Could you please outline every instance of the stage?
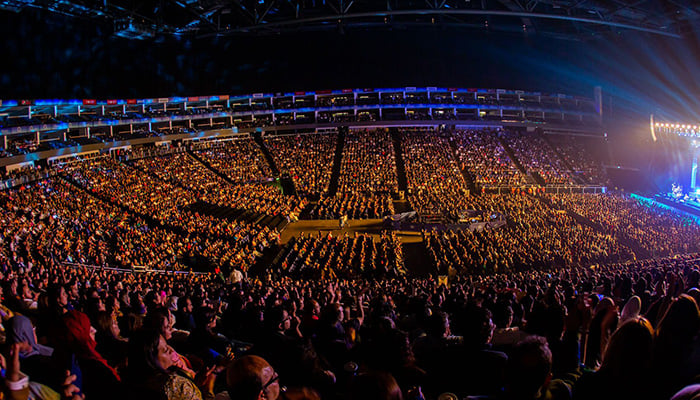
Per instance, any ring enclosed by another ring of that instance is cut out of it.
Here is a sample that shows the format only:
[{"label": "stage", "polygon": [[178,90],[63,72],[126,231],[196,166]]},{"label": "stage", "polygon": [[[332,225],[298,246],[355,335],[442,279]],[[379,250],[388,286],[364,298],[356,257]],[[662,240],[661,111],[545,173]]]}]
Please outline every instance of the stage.
[{"label": "stage", "polygon": [[631,194],[631,197],[663,208],[670,209],[674,211],[687,216],[700,224],[700,202],[697,197],[685,199],[681,198],[675,198],[666,194],[658,194],[651,198],[646,197],[635,194]]},{"label": "stage", "polygon": [[700,221],[700,202],[697,198],[681,199],[677,199],[668,197],[668,195],[663,195],[659,194],[654,197],[654,200],[657,202],[663,204],[676,209],[685,213],[690,214]]}]

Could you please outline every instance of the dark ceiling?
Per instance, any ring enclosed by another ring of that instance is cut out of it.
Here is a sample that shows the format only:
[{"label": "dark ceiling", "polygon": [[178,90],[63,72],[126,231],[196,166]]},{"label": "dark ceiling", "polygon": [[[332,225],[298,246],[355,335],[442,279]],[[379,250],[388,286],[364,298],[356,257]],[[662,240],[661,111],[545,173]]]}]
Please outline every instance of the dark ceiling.
[{"label": "dark ceiling", "polygon": [[563,38],[588,40],[623,31],[639,31],[673,37],[685,36],[700,19],[700,2],[692,0],[104,0],[100,1],[78,0],[0,0],[0,9],[17,12],[33,8],[90,20],[110,26],[121,36],[138,39],[150,38],[158,34],[187,35],[202,37],[229,35],[272,35],[289,32],[327,30],[342,31],[355,28],[387,30],[431,26],[447,29],[485,29],[495,31],[520,31]]},{"label": "dark ceiling", "polygon": [[[0,55],[0,99],[93,98],[140,98],[356,88],[422,86],[504,88],[592,96],[594,86],[602,86],[608,116],[630,111],[647,118],[650,113],[688,120],[700,120],[700,47],[699,0],[620,0],[536,1],[503,0],[391,1],[345,0],[309,1],[255,0],[148,0],[91,2],[84,0],[0,0]],[[388,8],[395,14],[377,18],[370,13],[386,13]]]}]

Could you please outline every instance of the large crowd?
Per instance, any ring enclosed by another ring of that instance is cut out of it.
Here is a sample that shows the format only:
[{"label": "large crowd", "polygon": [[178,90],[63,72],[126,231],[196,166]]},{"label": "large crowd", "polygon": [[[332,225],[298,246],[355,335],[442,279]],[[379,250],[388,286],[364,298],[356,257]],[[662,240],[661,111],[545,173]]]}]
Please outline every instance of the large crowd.
[{"label": "large crowd", "polygon": [[[700,397],[700,309],[700,228],[696,221],[623,195],[549,194],[515,189],[506,194],[469,194],[458,162],[473,172],[490,163],[468,148],[485,139],[464,131],[455,136],[402,131],[401,142],[412,206],[419,212],[453,215],[459,210],[476,210],[470,217],[484,223],[501,214],[506,225],[475,224],[475,228],[423,230],[421,242],[409,247],[396,232],[300,234],[282,247],[276,228],[206,214],[203,204],[295,219],[307,203],[302,197],[288,196],[259,180],[272,176],[258,145],[246,140],[182,149],[134,150],[55,166],[51,175],[0,192],[0,323],[2,390],[9,399],[183,399],[249,400],[306,399],[380,400],[465,398],[490,400],[689,399]],[[312,213],[318,218],[371,218],[394,212],[386,190],[374,188],[363,194],[351,190],[334,197],[322,196]],[[347,147],[352,159],[380,160],[353,166],[367,176],[386,160],[380,149],[393,149],[392,139],[381,130],[381,146]],[[277,164],[301,156],[294,137],[270,145]],[[429,263],[430,276],[422,277],[407,264]],[[309,139],[322,154],[333,153],[327,145]],[[511,180],[511,167],[503,167],[500,182]],[[279,252],[272,262],[262,255],[272,248]],[[276,149],[285,149],[286,157],[275,156]],[[194,265],[207,272],[194,274]]]},{"label": "large crowd", "polygon": [[550,146],[539,135],[534,133],[506,132],[501,133],[508,144],[513,150],[525,169],[530,174],[539,174],[546,184],[569,184],[574,183],[571,172]]},{"label": "large crowd", "polygon": [[318,195],[327,192],[331,177],[334,154],[337,143],[337,133],[330,134],[313,134],[266,137],[265,142],[282,174],[288,174],[293,180],[297,192],[314,195]]},{"label": "large crowd", "polygon": [[429,214],[452,215],[458,211],[468,209],[467,205],[468,191],[464,177],[460,171],[449,144],[448,138],[431,131],[424,131],[412,132],[406,131],[402,137],[402,148],[407,180],[409,200],[413,208],[421,214]]},{"label": "large crowd", "polygon": [[296,240],[288,244],[288,251],[275,272],[284,276],[288,276],[299,279],[312,279],[331,280],[363,278],[368,279],[382,279],[397,278],[406,274],[400,238],[393,232],[385,231],[380,234],[379,241],[375,241],[372,235],[355,233],[352,237],[345,232],[344,236],[336,237],[331,234],[324,235],[320,232],[306,235],[302,233]]},{"label": "large crowd", "polygon": [[485,216],[495,213],[504,214],[510,221],[502,228],[472,231],[468,229],[441,231],[424,231],[424,241],[429,257],[436,270],[445,275],[502,273],[538,269],[549,269],[570,266],[586,266],[624,261],[635,258],[631,249],[606,232],[600,232],[590,226],[578,222],[566,213],[551,207],[534,197],[517,193],[505,195],[483,195],[470,197],[469,209],[486,211]]},{"label": "large crowd", "polygon": [[7,348],[2,359],[5,371],[3,389],[12,399],[263,399],[435,399],[441,396],[478,396],[483,399],[671,399],[694,398],[700,389],[693,385],[700,366],[695,356],[700,325],[700,273],[697,255],[586,268],[571,267],[545,271],[532,270],[487,276],[457,277],[450,281],[405,277],[398,261],[397,247],[390,233],[376,241],[365,235],[337,238],[320,234],[300,237],[271,279],[257,280],[235,277],[226,281],[215,275],[132,273],[77,267],[5,264],[2,276],[2,337]]},{"label": "large crowd", "polygon": [[202,159],[214,168],[236,183],[255,182],[263,181],[272,177],[272,171],[261,150],[253,140],[248,138],[220,141],[204,142],[197,145],[195,152]]},{"label": "large crowd", "polygon": [[560,194],[551,196],[551,200],[556,206],[573,211],[600,225],[605,232],[623,240],[629,240],[635,243],[651,256],[666,256],[700,251],[700,226],[691,218],[630,197],[617,195],[608,195]]},{"label": "large crowd", "polygon": [[392,193],[398,190],[396,167],[394,157],[394,148],[390,134],[387,129],[377,129],[375,130],[350,130],[345,136],[345,141],[343,149],[338,188],[339,192],[349,192],[356,191],[387,192]]},{"label": "large crowd", "polygon": [[187,270],[202,264],[208,270],[219,269],[225,271],[236,269],[246,271],[253,265],[264,249],[278,243],[279,233],[267,227],[255,226],[238,221],[216,221],[197,214],[184,216],[180,224],[150,224],[144,217],[131,213],[76,188],[59,178],[53,178],[19,190],[0,192],[3,208],[3,241],[2,258],[5,264],[26,267],[39,267],[60,266],[65,263],[130,268],[137,266],[161,270]]},{"label": "large crowd", "polygon": [[[575,137],[564,137],[562,138],[551,138],[550,140],[554,148],[563,159],[581,178],[584,184],[605,184],[607,180],[602,161],[596,155],[588,145],[590,144],[585,140]],[[603,139],[590,138],[589,141],[596,140],[599,142]],[[596,143],[600,146],[603,143]]]},{"label": "large crowd", "polygon": [[525,183],[524,177],[510,158],[497,138],[496,133],[488,130],[466,130],[454,132],[453,140],[457,147],[456,154],[462,170],[470,173],[475,184],[482,187],[505,186],[517,186]]},{"label": "large crowd", "polygon": [[336,219],[346,216],[351,219],[371,219],[382,218],[394,214],[394,207],[391,197],[387,194],[383,193],[375,194],[355,191],[348,193],[339,193],[335,196],[321,196],[310,212],[310,219]]},{"label": "large crowd", "polygon": [[90,191],[107,199],[125,206],[137,213],[149,215],[165,223],[180,225],[186,229],[188,224],[192,223],[188,206],[198,201],[238,209],[244,209],[267,215],[280,215],[294,221],[306,205],[306,200],[296,196],[286,196],[273,186],[262,183],[245,183],[249,174],[247,168],[254,169],[256,164],[252,164],[248,167],[235,156],[231,163],[240,163],[241,175],[233,175],[233,169],[226,169],[229,177],[242,184],[231,184],[225,179],[203,165],[190,154],[175,149],[170,152],[163,152],[154,157],[144,158],[127,162],[120,162],[107,157],[100,158],[86,163],[74,164],[65,168],[70,178]]}]

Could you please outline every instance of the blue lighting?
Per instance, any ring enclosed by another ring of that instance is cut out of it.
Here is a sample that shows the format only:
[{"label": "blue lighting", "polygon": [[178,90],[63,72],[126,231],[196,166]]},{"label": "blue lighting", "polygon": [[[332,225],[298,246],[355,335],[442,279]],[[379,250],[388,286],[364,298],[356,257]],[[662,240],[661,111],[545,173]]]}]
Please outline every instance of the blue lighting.
[{"label": "blue lighting", "polygon": [[657,207],[664,210],[682,215],[689,218],[696,223],[700,224],[700,217],[678,209],[654,200],[654,199],[646,197],[634,193],[630,193],[630,197],[637,200],[641,203],[643,203],[651,207]]}]

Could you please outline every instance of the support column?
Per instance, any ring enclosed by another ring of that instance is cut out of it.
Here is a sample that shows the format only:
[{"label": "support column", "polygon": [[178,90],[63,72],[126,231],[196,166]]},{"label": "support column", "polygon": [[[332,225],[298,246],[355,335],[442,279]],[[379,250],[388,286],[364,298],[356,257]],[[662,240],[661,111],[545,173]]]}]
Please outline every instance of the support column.
[{"label": "support column", "polygon": [[53,117],[57,117],[58,113],[58,108],[55,104],[53,107]]},{"label": "support column", "polygon": [[91,137],[90,127],[86,127],[86,134],[88,139],[92,138]]},{"label": "support column", "polygon": [[169,129],[173,130],[172,129],[172,120],[167,121],[169,122]]},{"label": "support column", "polygon": [[3,148],[6,149],[8,148],[8,139],[7,135],[3,135]]},{"label": "support column", "polygon": [[63,132],[63,141],[67,141],[67,135],[68,131],[67,130]]},{"label": "support column", "polygon": [[150,133],[152,130],[152,124],[150,121],[148,124],[148,129]]},{"label": "support column", "polygon": [[81,114],[81,112],[82,110],[80,105],[78,105],[77,108],[77,113],[79,117]]},{"label": "support column", "polygon": [[37,131],[35,135],[37,145],[38,144],[40,144],[40,132]]},{"label": "support column", "polygon": [[213,118],[209,118],[210,126],[211,127],[213,127]]},{"label": "support column", "polygon": [[27,117],[30,118],[31,118],[32,113],[32,109],[31,106],[28,106]]},{"label": "support column", "polygon": [[114,126],[112,125],[110,125],[110,137],[113,137],[114,135],[113,130]]},{"label": "support column", "polygon": [[133,124],[129,124],[130,132],[130,134],[133,134]]}]

